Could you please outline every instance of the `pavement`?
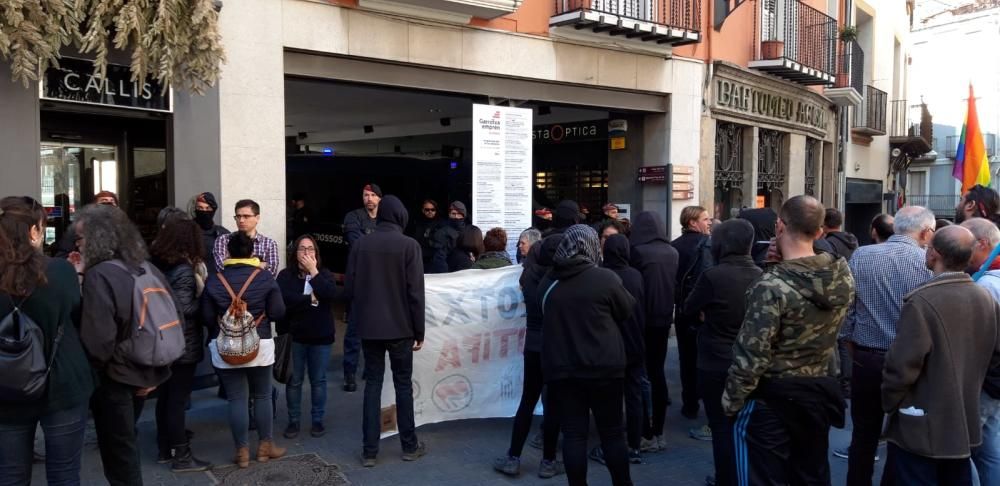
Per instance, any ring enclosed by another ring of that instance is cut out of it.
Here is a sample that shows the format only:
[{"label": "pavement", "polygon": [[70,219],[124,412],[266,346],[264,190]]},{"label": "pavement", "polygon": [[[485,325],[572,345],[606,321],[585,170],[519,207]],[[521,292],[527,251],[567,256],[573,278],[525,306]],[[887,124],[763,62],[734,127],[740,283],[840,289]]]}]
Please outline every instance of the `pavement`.
[{"label": "pavement", "polygon": [[[543,481],[536,474],[541,452],[525,445],[520,478],[510,478],[492,470],[492,459],[505,453],[509,440],[512,420],[508,418],[465,420],[420,426],[417,431],[420,440],[427,444],[428,454],[417,462],[403,463],[398,438],[383,439],[377,467],[366,469],[360,465],[362,392],[347,393],[342,390],[341,349],[337,345],[328,375],[327,434],[320,438],[311,438],[306,423],[297,440],[287,440],[281,434],[287,424],[283,385],[279,385],[278,417],[274,423],[276,442],[288,448],[290,457],[264,465],[253,463],[248,470],[237,471],[230,467],[233,450],[231,434],[228,427],[226,402],[217,397],[215,388],[194,391],[191,410],[187,413],[187,428],[196,433],[191,445],[197,457],[210,461],[220,469],[212,473],[171,474],[169,465],[156,464],[154,404],[148,403],[140,420],[139,437],[144,483],[148,485],[201,485],[224,484],[257,485],[333,485],[349,483],[358,486],[422,485],[490,486],[509,485],[566,485],[565,475]],[[675,404],[668,411],[666,430],[667,451],[644,455],[644,464],[630,467],[635,485],[701,486],[712,471],[711,443],[689,439],[687,430],[704,423],[704,417],[691,421],[680,416],[680,391],[675,344],[672,338],[667,367],[669,389]],[[83,452],[82,481],[85,485],[106,484],[94,435],[91,426]],[[611,485],[605,466],[590,461],[587,481],[592,485]],[[833,484],[845,484],[847,461],[830,455]],[[845,447],[850,441],[849,423],[845,430],[833,429],[830,434],[831,449]],[[36,465],[33,470],[33,484],[44,484],[44,466]],[[876,463],[876,478],[880,477],[885,454],[884,446],[879,448],[882,461]],[[309,389],[306,385],[303,394],[303,412],[308,415]],[[599,442],[592,427],[591,446]],[[255,444],[256,432],[250,432],[251,443]],[[541,419],[536,417],[534,429]]]}]

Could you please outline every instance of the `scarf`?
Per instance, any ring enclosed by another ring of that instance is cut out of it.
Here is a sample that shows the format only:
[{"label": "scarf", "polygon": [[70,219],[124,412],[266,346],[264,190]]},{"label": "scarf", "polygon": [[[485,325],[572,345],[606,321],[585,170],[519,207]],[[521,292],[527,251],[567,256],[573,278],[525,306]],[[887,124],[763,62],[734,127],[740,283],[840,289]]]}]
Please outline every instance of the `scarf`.
[{"label": "scarf", "polygon": [[560,264],[565,263],[574,258],[578,257],[597,265],[601,259],[601,251],[599,239],[596,232],[592,227],[580,224],[576,224],[568,228],[563,234],[563,238],[556,251],[555,258],[555,263]]},{"label": "scarf", "polygon": [[251,258],[230,258],[224,260],[223,265],[225,267],[233,265],[247,265],[256,267],[260,267],[261,262],[259,258],[253,257]]}]

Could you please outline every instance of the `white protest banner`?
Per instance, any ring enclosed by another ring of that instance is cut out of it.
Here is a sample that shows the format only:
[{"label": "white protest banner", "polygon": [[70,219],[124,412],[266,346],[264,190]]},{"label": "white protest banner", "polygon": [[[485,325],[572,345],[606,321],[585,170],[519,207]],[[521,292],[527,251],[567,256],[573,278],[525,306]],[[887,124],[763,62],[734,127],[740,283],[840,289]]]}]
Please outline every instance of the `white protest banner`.
[{"label": "white protest banner", "polygon": [[[413,389],[416,425],[463,419],[514,416],[519,402],[523,381],[523,348],[525,340],[525,307],[518,281],[522,271],[520,264],[492,270],[468,270],[447,274],[425,275],[426,317],[426,334],[423,349],[413,353]],[[395,397],[390,366],[387,358],[381,401],[383,436],[396,434]]]}]

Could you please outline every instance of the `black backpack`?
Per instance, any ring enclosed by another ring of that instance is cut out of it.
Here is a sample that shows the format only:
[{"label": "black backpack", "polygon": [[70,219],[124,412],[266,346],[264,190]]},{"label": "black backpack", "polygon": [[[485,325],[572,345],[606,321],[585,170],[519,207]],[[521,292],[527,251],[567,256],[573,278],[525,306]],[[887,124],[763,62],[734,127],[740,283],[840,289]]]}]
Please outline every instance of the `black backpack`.
[{"label": "black backpack", "polygon": [[37,400],[43,396],[47,387],[47,379],[63,333],[62,325],[58,326],[49,359],[46,360],[44,351],[45,345],[44,334],[39,326],[26,314],[20,308],[31,295],[16,303],[8,296],[14,309],[0,321],[0,369],[4,369],[4,379],[0,384],[0,403],[5,402],[25,403]]}]

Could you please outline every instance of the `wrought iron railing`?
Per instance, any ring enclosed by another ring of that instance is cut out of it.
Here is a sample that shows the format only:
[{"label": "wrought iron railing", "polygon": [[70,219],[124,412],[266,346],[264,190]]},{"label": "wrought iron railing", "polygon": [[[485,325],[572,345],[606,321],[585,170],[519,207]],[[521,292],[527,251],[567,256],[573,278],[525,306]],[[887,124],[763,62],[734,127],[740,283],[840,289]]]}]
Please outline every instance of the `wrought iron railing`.
[{"label": "wrought iron railing", "polygon": [[951,136],[946,136],[946,144],[944,152],[945,157],[954,159],[957,155],[957,150],[958,142],[960,137],[956,135]]},{"label": "wrought iron railing", "polygon": [[701,31],[701,0],[555,0],[556,15],[583,10],[596,11],[622,17],[638,20],[699,32]]},{"label": "wrought iron railing", "polygon": [[961,199],[961,195],[922,195],[920,194],[914,195],[906,194],[906,205],[921,206],[931,210],[939,217],[949,217],[953,215],[956,207]]},{"label": "wrought iron railing", "polygon": [[841,88],[848,87],[854,88],[859,94],[863,94],[864,80],[864,53],[859,43],[852,41],[847,42],[841,42],[838,44],[839,50],[836,67],[836,71],[837,79],[835,87]]},{"label": "wrought iron railing", "polygon": [[859,128],[864,128],[882,134],[886,134],[886,125],[887,93],[872,86],[868,85],[864,87],[864,95],[862,104],[855,112],[854,127]]},{"label": "wrought iron railing", "polygon": [[909,107],[906,99],[894,100],[890,102],[890,122],[888,135],[894,137],[904,137],[909,135],[909,130],[908,117]]},{"label": "wrought iron railing", "polygon": [[[780,57],[786,58],[804,66],[830,74],[835,73],[837,26],[836,20],[799,0],[761,0],[761,37],[762,45],[758,59],[772,58],[769,52],[773,48]],[[764,49],[764,43],[775,43],[770,48]]]}]

